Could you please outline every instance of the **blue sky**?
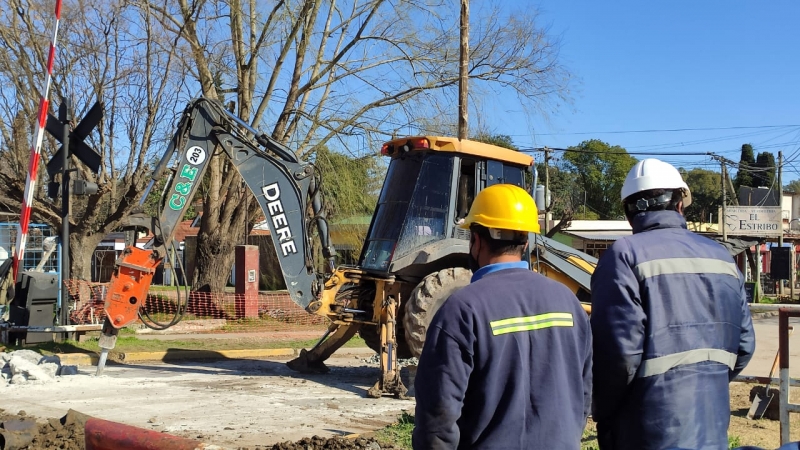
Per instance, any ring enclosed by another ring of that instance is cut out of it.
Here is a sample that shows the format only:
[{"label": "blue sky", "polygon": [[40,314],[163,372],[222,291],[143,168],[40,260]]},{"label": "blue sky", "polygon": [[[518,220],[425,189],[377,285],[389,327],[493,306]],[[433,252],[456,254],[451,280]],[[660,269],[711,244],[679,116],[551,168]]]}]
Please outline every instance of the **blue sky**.
[{"label": "blue sky", "polygon": [[[494,104],[487,112],[499,120],[488,122],[493,132],[510,135],[519,147],[564,147],[594,138],[625,147],[630,152],[662,151],[696,153],[714,152],[737,161],[742,143],[752,143],[756,152],[782,150],[787,162],[784,173],[785,182],[800,178],[800,28],[800,2],[690,1],[601,1],[539,0],[540,18],[562,42],[561,59],[581,80],[572,105],[564,108],[546,120],[538,115],[525,114],[512,102]],[[719,165],[706,156],[655,156],[685,167],[701,167],[719,170]],[[498,0],[510,12],[534,3],[524,0]],[[626,131],[689,129],[695,131],[631,133]]]}]

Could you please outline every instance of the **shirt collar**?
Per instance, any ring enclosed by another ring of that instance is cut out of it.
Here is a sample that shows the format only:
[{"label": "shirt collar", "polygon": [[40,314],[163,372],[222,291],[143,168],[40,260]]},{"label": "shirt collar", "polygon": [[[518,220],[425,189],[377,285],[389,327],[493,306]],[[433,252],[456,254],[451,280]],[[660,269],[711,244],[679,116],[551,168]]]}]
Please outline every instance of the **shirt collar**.
[{"label": "shirt collar", "polygon": [[509,269],[517,269],[515,268],[529,269],[529,263],[525,261],[516,261],[514,262],[510,262],[490,264],[483,267],[477,270],[473,275],[471,279],[473,283],[479,280],[488,274],[502,270]]}]

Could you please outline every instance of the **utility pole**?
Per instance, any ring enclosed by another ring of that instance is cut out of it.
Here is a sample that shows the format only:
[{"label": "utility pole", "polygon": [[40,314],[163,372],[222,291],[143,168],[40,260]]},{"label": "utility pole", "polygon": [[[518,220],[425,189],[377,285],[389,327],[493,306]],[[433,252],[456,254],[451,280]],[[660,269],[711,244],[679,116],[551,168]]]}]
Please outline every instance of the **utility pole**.
[{"label": "utility pole", "polygon": [[779,246],[782,247],[783,245],[783,237],[784,233],[783,226],[783,212],[782,207],[783,202],[782,179],[782,164],[783,166],[782,157],[782,151],[778,151],[778,174],[777,179],[778,189],[779,193],[778,198],[779,207],[781,212],[781,225],[779,239]]},{"label": "utility pole", "polygon": [[724,161],[720,159],[721,167],[721,172],[722,202],[720,222],[722,230],[723,241],[727,241],[727,234],[725,221],[726,217],[726,205],[727,199],[725,183],[725,179],[727,176],[727,170]]},{"label": "utility pole", "polygon": [[[778,166],[777,168],[778,172],[777,176],[778,192],[778,203],[780,214],[780,223],[779,246],[782,252],[784,238],[783,219],[783,212],[782,208],[783,204],[782,172],[783,161],[782,156],[782,151],[778,151]],[[783,280],[780,280],[779,285],[779,291],[780,295],[784,295],[784,285]],[[792,260],[790,264],[794,264]]]},{"label": "utility pole", "polygon": [[468,107],[467,103],[468,95],[468,76],[469,54],[469,0],[461,0],[460,25],[460,57],[459,80],[459,107],[458,130],[458,140],[467,139],[468,135],[468,128],[467,124],[468,112]]},{"label": "utility pole", "polygon": [[545,202],[544,209],[545,213],[544,224],[544,234],[546,235],[549,229],[549,213],[550,209],[549,182],[549,148],[545,146],[543,149],[544,153],[545,178],[544,201]]}]

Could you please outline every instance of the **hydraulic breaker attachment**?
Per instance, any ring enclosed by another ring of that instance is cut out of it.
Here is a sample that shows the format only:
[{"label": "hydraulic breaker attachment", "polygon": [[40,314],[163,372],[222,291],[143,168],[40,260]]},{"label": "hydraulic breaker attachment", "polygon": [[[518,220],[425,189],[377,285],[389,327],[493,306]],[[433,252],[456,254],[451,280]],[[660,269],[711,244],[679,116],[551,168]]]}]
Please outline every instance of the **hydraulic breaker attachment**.
[{"label": "hydraulic breaker attachment", "polygon": [[324,363],[331,355],[354,336],[360,327],[361,323],[351,323],[343,324],[331,323],[327,331],[323,336],[311,350],[302,349],[298,357],[288,362],[287,366],[293,370],[302,373],[326,373],[330,370]]},{"label": "hydraulic breaker attachment", "polygon": [[128,246],[116,263],[117,269],[110,280],[104,306],[107,316],[114,328],[121,328],[137,319],[140,308],[144,306],[155,271],[161,261],[154,251],[140,249],[136,247]]},{"label": "hydraulic breaker attachment", "polygon": [[153,251],[140,249],[129,245],[124,251],[116,263],[117,268],[109,283],[104,305],[106,315],[99,343],[101,353],[97,368],[96,375],[102,375],[109,351],[115,347],[116,339],[119,329],[136,320],[138,316],[140,308],[144,306],[155,270],[161,261]]},{"label": "hydraulic breaker attachment", "polygon": [[101,348],[101,352],[98,363],[95,376],[99,376],[102,375],[107,359],[109,351],[115,347],[117,336],[119,332],[119,329],[112,326],[110,321],[107,317],[104,322],[101,334],[98,341],[99,347]]},{"label": "hydraulic breaker attachment", "polygon": [[367,393],[369,397],[378,398],[385,394],[393,395],[397,398],[402,399],[406,398],[407,389],[403,384],[400,375],[400,369],[397,358],[396,321],[396,310],[399,302],[396,299],[394,295],[388,295],[383,303],[383,308],[381,308],[380,325],[381,347],[380,359],[381,373],[380,378],[372,388]]}]

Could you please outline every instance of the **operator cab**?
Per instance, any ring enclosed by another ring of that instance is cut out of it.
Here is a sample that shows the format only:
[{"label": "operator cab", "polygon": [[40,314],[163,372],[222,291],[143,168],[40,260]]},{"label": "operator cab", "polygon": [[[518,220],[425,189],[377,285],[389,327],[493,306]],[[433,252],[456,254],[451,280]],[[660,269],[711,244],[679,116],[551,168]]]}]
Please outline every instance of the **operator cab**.
[{"label": "operator cab", "polygon": [[456,227],[466,216],[476,194],[482,189],[493,184],[504,183],[514,184],[526,190],[533,160],[530,156],[513,150],[473,141],[451,138],[426,136],[397,139],[384,144],[380,153],[391,158],[385,179],[360,258],[360,268],[381,272],[396,272],[410,265],[431,262],[424,257],[449,253],[439,247],[448,245],[446,240],[455,239],[453,249],[460,248],[469,238],[469,232]]}]

